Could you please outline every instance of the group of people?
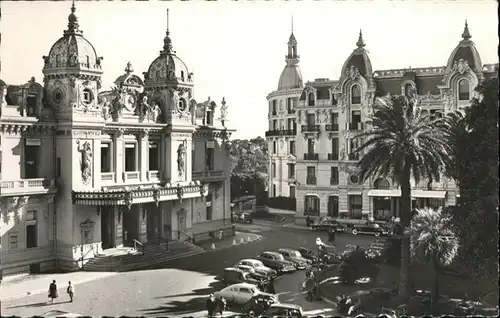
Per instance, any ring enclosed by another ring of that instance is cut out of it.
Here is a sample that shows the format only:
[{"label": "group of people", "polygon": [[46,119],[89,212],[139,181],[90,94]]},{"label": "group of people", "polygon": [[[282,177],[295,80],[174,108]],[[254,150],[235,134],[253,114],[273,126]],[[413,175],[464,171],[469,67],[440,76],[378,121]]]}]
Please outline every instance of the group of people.
[{"label": "group of people", "polygon": [[215,298],[214,294],[210,294],[206,302],[207,312],[208,310],[208,316],[211,317],[217,314],[217,313],[221,315],[222,315],[225,310],[227,310],[227,302],[223,297],[220,299]]},{"label": "group of people", "polygon": [[[56,298],[58,298],[58,290],[56,282],[56,280],[53,280],[51,284],[49,286],[48,297],[50,298],[50,302],[53,303]],[[71,281],[69,281],[67,286],[66,291],[70,298],[70,302],[73,302],[74,298],[74,291],[75,293],[74,285],[72,285]]]}]

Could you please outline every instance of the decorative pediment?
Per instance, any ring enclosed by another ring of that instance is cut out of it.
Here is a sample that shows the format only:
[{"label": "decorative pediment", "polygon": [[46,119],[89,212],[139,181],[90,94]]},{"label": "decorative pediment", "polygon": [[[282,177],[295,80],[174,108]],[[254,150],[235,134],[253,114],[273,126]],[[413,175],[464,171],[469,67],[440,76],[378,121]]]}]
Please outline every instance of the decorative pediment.
[{"label": "decorative pediment", "polygon": [[452,69],[460,74],[463,74],[471,70],[470,66],[469,66],[467,61],[463,59],[459,59],[458,61],[455,61],[452,67]]},{"label": "decorative pediment", "polygon": [[297,157],[292,154],[288,154],[286,158],[287,158],[288,161],[296,161]]}]

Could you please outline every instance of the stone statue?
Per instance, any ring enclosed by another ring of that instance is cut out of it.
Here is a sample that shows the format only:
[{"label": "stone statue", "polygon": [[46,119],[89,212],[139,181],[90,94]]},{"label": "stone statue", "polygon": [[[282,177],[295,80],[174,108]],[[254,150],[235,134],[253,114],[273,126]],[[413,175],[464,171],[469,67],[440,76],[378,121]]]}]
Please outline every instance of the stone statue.
[{"label": "stone statue", "polygon": [[152,103],[154,103],[152,107],[150,108],[149,113],[149,120],[154,123],[156,123],[161,112],[159,105],[155,102]]},{"label": "stone statue", "polygon": [[70,55],[69,59],[68,64],[70,67],[74,67],[77,66],[78,58],[76,54],[74,53]]},{"label": "stone statue", "polygon": [[80,163],[83,183],[86,184],[90,181],[92,173],[92,152],[90,143],[86,140],[82,145],[78,139],[77,143],[78,147],[77,149],[81,154]]},{"label": "stone statue", "polygon": [[181,178],[184,174],[185,168],[185,164],[184,160],[186,152],[185,143],[186,142],[184,142],[180,144],[177,150],[177,155],[178,173]]},{"label": "stone statue", "polygon": [[224,125],[225,120],[227,119],[228,109],[224,96],[221,103],[220,114],[220,119],[223,125]]},{"label": "stone statue", "polygon": [[102,114],[104,120],[110,119],[109,118],[111,114],[111,105],[107,98],[103,96],[102,98],[101,96]]}]

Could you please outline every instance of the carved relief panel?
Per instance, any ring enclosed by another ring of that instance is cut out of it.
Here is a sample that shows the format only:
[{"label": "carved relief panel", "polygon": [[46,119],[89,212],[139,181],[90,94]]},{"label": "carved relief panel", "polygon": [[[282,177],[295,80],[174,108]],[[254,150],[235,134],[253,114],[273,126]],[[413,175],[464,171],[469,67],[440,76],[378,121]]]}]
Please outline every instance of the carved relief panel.
[{"label": "carved relief panel", "polygon": [[80,154],[80,158],[79,162],[82,181],[83,184],[86,185],[90,183],[92,178],[92,173],[93,157],[92,146],[90,141],[83,141],[77,140],[77,150]]},{"label": "carved relief panel", "polygon": [[86,221],[80,224],[81,236],[81,244],[83,245],[90,244],[94,242],[94,225],[95,223],[88,219]]}]

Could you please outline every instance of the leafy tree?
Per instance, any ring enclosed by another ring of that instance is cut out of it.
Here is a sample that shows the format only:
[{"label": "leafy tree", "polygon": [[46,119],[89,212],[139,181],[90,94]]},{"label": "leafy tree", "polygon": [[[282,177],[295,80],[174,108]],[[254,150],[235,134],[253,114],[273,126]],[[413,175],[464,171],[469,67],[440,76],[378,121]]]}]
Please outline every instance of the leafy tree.
[{"label": "leafy tree", "polygon": [[368,122],[369,129],[356,137],[367,140],[355,152],[364,154],[358,162],[360,170],[360,177],[364,181],[370,178],[389,177],[401,187],[401,224],[403,232],[401,239],[401,259],[399,293],[401,297],[405,298],[409,296],[412,291],[412,282],[409,269],[410,265],[410,256],[409,239],[405,230],[410,225],[411,215],[411,186],[410,182],[412,178],[418,183],[422,177],[439,181],[441,172],[449,155],[449,149],[446,139],[447,133],[440,119],[432,119],[428,116],[422,114],[419,107],[415,107],[416,103],[414,91],[408,96],[393,96],[377,99],[374,108],[374,113]]},{"label": "leafy tree", "polygon": [[453,222],[457,227],[462,246],[461,261],[466,265],[468,272],[483,277],[486,273],[498,275],[498,191],[499,187],[498,166],[498,159],[499,129],[498,125],[499,105],[498,101],[499,87],[498,77],[484,81],[476,89],[477,97],[472,100],[471,106],[465,109],[463,116],[450,117],[449,127],[451,132],[449,141],[452,146],[453,155],[447,165],[447,174],[455,180],[460,189],[459,205],[449,208],[448,212],[453,216]]},{"label": "leafy tree", "polygon": [[434,277],[434,285],[432,289],[432,304],[436,304],[439,294],[439,278],[438,274],[441,267],[450,265],[454,261],[457,256],[459,247],[459,240],[454,231],[450,216],[443,214],[441,208],[436,210],[425,208],[417,211],[416,215],[413,217],[411,226],[409,230],[409,234],[411,242],[411,253],[415,260],[427,263],[432,265]]}]

